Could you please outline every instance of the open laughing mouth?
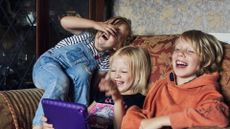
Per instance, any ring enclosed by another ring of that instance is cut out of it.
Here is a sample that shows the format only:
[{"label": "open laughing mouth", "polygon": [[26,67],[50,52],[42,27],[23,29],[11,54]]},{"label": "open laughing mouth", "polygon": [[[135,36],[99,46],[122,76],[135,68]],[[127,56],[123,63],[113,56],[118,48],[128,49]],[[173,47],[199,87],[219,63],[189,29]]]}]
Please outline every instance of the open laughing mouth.
[{"label": "open laughing mouth", "polygon": [[184,68],[188,66],[188,63],[181,61],[177,60],[176,63],[176,67],[180,68]]},{"label": "open laughing mouth", "polygon": [[118,87],[123,85],[125,83],[122,81],[115,81],[115,83]]}]

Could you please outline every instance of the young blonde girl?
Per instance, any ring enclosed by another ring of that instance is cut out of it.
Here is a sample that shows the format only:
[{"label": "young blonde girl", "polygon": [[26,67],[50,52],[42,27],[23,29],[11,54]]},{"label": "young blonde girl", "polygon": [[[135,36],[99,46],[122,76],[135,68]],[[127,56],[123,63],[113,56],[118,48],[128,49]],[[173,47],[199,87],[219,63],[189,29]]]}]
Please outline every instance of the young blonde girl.
[{"label": "young blonde girl", "polygon": [[192,30],[182,33],[181,35],[176,41],[174,50],[172,56],[172,60],[173,72],[169,74],[168,79],[160,80],[154,83],[147,95],[142,109],[138,107],[134,106],[129,109],[123,119],[121,129],[157,129],[168,126],[172,128],[179,129],[197,126],[212,126],[225,127],[228,125],[229,117],[229,110],[223,101],[223,96],[218,92],[219,87],[218,80],[219,75],[218,72],[220,68],[223,55],[223,49],[220,42],[213,36],[198,30]]},{"label": "young blonde girl", "polygon": [[[112,56],[110,60],[110,64],[109,77],[102,80],[99,85],[101,91],[105,91],[106,96],[102,97],[100,96],[98,100],[95,101],[102,103],[113,104],[114,106],[114,129],[120,129],[121,121],[125,112],[130,106],[135,105],[141,108],[142,107],[145,96],[144,96],[146,92],[148,85],[148,81],[151,71],[151,61],[150,56],[146,49],[128,46],[120,49]],[[107,102],[108,98],[109,98],[113,101]]]}]

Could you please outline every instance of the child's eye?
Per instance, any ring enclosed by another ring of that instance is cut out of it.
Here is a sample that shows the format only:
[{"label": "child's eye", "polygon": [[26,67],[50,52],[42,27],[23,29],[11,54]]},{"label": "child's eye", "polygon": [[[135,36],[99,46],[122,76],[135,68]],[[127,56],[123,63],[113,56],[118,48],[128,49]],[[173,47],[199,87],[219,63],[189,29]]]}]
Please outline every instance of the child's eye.
[{"label": "child's eye", "polygon": [[187,50],[187,53],[190,54],[195,54],[195,51],[191,50]]},{"label": "child's eye", "polygon": [[126,71],[120,71],[123,73],[129,73]]},{"label": "child's eye", "polygon": [[179,52],[181,50],[179,48],[175,48],[174,51],[175,52]]},{"label": "child's eye", "polygon": [[115,72],[115,70],[111,69],[110,72]]}]

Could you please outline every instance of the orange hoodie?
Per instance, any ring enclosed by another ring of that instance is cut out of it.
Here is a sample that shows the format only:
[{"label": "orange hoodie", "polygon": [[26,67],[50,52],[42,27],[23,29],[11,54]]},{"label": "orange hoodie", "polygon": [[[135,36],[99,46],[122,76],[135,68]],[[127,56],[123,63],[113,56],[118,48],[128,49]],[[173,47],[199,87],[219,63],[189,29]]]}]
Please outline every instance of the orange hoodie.
[{"label": "orange hoodie", "polygon": [[137,106],[133,106],[129,108],[125,115],[123,119],[121,129],[139,129],[140,123],[142,119],[146,119],[155,117],[160,116],[165,116],[165,115],[169,116],[172,128],[177,129],[198,126],[214,126],[225,127],[228,125],[229,111],[228,107],[223,102],[223,97],[218,91],[219,86],[217,82],[218,77],[218,73],[214,73],[210,74],[205,74],[195,79],[190,82],[177,86],[174,81],[171,81],[169,77],[166,79],[157,82],[152,86],[147,95],[142,109],[138,108]]}]

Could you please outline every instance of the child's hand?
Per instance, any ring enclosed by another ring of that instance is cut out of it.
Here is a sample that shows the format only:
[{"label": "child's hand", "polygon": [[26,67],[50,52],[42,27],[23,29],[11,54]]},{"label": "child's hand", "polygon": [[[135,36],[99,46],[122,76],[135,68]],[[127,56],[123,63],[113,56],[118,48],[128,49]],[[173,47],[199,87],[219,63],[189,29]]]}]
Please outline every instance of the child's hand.
[{"label": "child's hand", "polygon": [[100,83],[99,84],[99,88],[100,90],[105,92],[106,95],[111,96],[112,96],[112,98],[114,102],[122,99],[121,93],[120,92],[116,86],[109,78],[107,78],[103,79],[105,78],[101,79]]},{"label": "child's hand", "polygon": [[109,35],[111,35],[117,38],[117,32],[118,34],[117,27],[111,24],[107,24],[103,22],[97,22],[97,26],[96,24],[95,29],[100,31],[104,33],[108,36]]},{"label": "child's hand", "polygon": [[47,121],[47,119],[44,115],[42,118],[43,124],[43,128],[41,129],[54,129],[52,124],[48,124]]},{"label": "child's hand", "polygon": [[139,129],[159,129],[163,127],[164,126],[168,126],[172,125],[170,123],[170,121],[168,116],[159,116],[161,117],[157,117],[149,119],[145,119],[141,121],[141,125],[140,125]]}]

